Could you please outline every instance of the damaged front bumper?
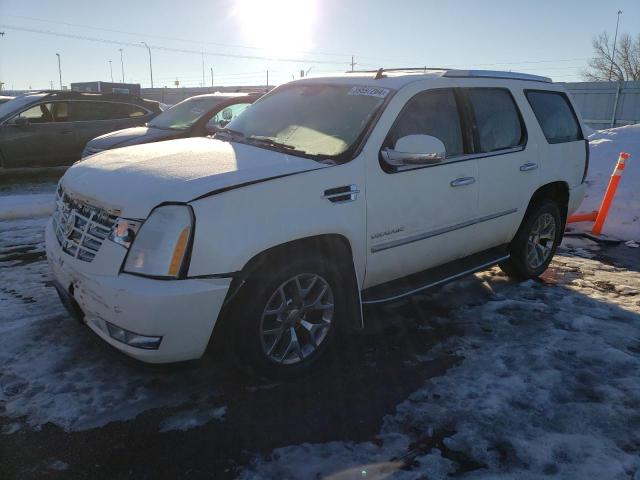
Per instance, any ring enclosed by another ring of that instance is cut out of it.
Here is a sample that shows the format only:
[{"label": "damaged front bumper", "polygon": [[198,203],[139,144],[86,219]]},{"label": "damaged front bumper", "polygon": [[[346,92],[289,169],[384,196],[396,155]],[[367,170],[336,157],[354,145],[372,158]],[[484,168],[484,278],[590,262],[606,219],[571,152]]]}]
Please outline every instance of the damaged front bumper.
[{"label": "damaged front bumper", "polygon": [[[55,284],[62,301],[75,317],[85,323],[106,342],[128,355],[142,361],[152,363],[170,363],[200,358],[204,353],[228,291],[231,278],[173,280],[159,280],[121,273],[105,275],[96,272],[98,266],[116,262],[118,270],[122,259],[118,254],[109,259],[110,248],[103,248],[91,265],[80,261],[63,252],[56,240],[51,222],[48,223],[45,234],[47,256]],[[117,249],[123,248],[114,244]]]}]

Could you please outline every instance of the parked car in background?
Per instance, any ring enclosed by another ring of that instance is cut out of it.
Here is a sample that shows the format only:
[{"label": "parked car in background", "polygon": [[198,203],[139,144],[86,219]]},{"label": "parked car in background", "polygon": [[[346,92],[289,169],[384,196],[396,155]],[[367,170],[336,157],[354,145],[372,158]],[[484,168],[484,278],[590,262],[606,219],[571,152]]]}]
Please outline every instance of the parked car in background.
[{"label": "parked car in background", "polygon": [[423,69],[358,73],[294,81],[274,89],[212,138],[190,138],[99,153],[71,167],[59,182],[56,210],[45,234],[47,254],[62,301],[102,339],[132,357],[155,364],[200,358],[210,344],[235,349],[235,358],[265,376],[282,378],[299,374],[313,365],[342,332],[367,326],[361,305],[389,302],[497,264],[513,279],[533,279],[546,270],[563,235],[566,218],[577,209],[585,195],[589,148],[580,120],[563,86],[543,77],[507,72]]},{"label": "parked car in background", "polygon": [[42,91],[24,94],[7,103],[0,105],[0,164],[3,169],[11,169],[29,167],[48,167],[69,165],[80,159],[83,148],[89,140],[99,135],[112,131],[144,124],[160,113],[159,103],[138,97],[124,94],[107,94],[85,93],[70,91]]},{"label": "parked car in background", "polygon": [[106,150],[128,146],[181,138],[203,136],[214,133],[242,112],[262,94],[233,93],[217,93],[193,96],[167,109],[144,126],[120,130],[103,135],[93,139],[86,146],[81,156],[85,157]]},{"label": "parked car in background", "polygon": [[16,97],[10,96],[4,96],[0,95],[0,104],[2,104],[14,99]]}]

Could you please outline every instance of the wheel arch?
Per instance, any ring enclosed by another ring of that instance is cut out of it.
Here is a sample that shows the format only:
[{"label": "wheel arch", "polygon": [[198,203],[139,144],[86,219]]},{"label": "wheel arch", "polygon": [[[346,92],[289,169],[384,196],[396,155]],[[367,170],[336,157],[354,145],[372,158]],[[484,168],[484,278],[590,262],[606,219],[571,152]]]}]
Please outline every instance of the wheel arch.
[{"label": "wheel arch", "polygon": [[569,185],[564,181],[554,181],[546,184],[538,188],[532,196],[526,210],[525,216],[529,213],[533,206],[537,205],[542,200],[547,199],[551,199],[557,202],[560,208],[560,212],[562,216],[563,222],[566,222],[569,198]]},{"label": "wheel arch", "polygon": [[210,345],[214,339],[224,338],[226,329],[230,327],[232,323],[234,300],[242,289],[247,279],[255,275],[264,275],[267,266],[274,263],[290,261],[294,256],[302,256],[311,252],[316,252],[329,259],[335,259],[343,276],[348,293],[347,300],[347,313],[348,321],[347,328],[351,330],[362,328],[363,321],[360,297],[360,290],[355,268],[351,243],[343,234],[321,234],[292,240],[269,248],[258,253],[248,260],[242,269],[233,277],[225,303],[217,321],[211,336]]}]

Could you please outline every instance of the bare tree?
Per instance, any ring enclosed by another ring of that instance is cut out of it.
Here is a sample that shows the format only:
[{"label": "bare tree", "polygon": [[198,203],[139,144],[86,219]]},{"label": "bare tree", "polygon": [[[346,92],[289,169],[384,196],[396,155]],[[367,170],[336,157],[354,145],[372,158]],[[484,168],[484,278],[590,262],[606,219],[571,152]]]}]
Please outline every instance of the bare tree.
[{"label": "bare tree", "polygon": [[595,36],[592,43],[594,51],[594,56],[589,62],[588,67],[583,73],[584,80],[593,81],[636,81],[640,80],[640,33],[635,39],[628,34],[623,34],[619,39],[614,51],[614,46],[607,33],[605,32]]}]

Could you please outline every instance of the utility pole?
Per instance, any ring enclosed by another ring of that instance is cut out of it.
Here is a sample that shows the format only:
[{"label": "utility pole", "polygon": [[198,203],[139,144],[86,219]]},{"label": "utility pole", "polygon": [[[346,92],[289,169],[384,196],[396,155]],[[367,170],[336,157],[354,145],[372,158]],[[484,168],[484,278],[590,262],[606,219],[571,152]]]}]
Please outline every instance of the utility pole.
[{"label": "utility pole", "polygon": [[205,71],[204,56],[204,52],[201,52],[202,73],[202,82],[201,86],[204,88],[206,84],[205,83]]},{"label": "utility pole", "polygon": [[151,50],[147,43],[143,41],[142,44],[147,48],[149,57],[150,78],[151,88],[154,88],[153,82],[153,78],[152,61]]},{"label": "utility pole", "polygon": [[111,82],[113,83],[114,81],[113,77],[112,60],[108,60],[110,71]]},{"label": "utility pole", "polygon": [[214,85],[213,68],[213,67],[210,68],[211,80],[211,87],[215,86]]},{"label": "utility pole", "polygon": [[124,69],[123,60],[123,49],[121,48],[119,49],[121,62],[122,81],[122,83],[125,83]]},{"label": "utility pole", "polygon": [[58,62],[59,74],[59,82],[60,90],[64,89],[63,88],[62,82],[61,67],[61,55],[58,53],[56,53],[57,58]]},{"label": "utility pole", "polygon": [[269,72],[267,69],[266,74],[266,85],[268,88],[269,84]]},{"label": "utility pole", "polygon": [[54,89],[53,82],[54,81],[50,81],[50,89],[52,90]]},{"label": "utility pole", "polygon": [[356,64],[354,60],[354,56],[352,54],[351,61],[351,70],[353,73],[354,69],[354,68]]},{"label": "utility pole", "polygon": [[623,13],[620,9],[617,13],[617,21],[614,39],[613,51],[611,61],[609,76],[608,80],[611,81],[613,66],[615,58],[616,48],[617,38],[620,19],[620,15]]},{"label": "utility pole", "polygon": [[[1,92],[4,84],[4,82],[0,81],[0,90]],[[0,32],[0,37],[4,37],[5,33],[6,32]]]}]

